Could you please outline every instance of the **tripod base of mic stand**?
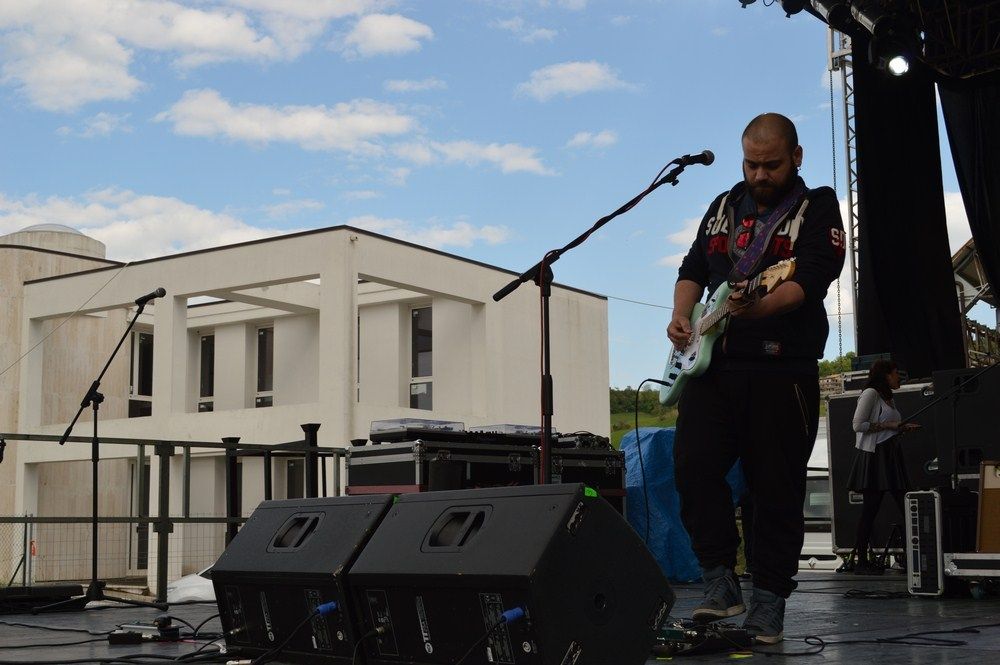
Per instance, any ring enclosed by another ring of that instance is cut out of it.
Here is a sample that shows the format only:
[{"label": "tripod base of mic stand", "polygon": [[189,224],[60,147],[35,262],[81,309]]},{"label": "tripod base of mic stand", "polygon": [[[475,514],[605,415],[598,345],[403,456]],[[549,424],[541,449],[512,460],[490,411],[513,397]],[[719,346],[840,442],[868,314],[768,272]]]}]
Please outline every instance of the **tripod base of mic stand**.
[{"label": "tripod base of mic stand", "polygon": [[85,595],[32,609],[32,614],[52,612],[84,611],[90,602],[107,601],[120,603],[132,606],[153,608],[165,611],[169,609],[169,604],[163,603],[142,601],[105,595],[104,590],[107,582],[95,580],[88,585]]}]

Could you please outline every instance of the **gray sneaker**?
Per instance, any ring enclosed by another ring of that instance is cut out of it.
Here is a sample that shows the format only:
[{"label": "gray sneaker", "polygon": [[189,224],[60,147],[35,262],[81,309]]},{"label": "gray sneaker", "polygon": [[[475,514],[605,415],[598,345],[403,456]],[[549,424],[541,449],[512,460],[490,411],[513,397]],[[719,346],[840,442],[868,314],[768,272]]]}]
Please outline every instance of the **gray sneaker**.
[{"label": "gray sneaker", "polygon": [[721,566],[703,573],[705,585],[703,602],[694,610],[692,617],[697,621],[711,621],[734,616],[743,613],[745,609],[740,584],[733,571]]},{"label": "gray sneaker", "polygon": [[785,606],[785,599],[767,590],[755,588],[752,593],[750,610],[742,626],[757,642],[765,644],[775,644],[783,640],[783,626]]}]

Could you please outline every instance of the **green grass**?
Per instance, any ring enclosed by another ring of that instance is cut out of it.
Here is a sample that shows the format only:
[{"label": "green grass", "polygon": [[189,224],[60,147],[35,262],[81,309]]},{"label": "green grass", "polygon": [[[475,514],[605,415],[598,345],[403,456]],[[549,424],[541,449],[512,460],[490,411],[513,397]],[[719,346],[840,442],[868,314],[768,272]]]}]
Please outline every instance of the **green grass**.
[{"label": "green grass", "polygon": [[[631,412],[611,413],[611,444],[618,449],[623,435],[635,428],[635,413]],[[677,417],[676,408],[668,408],[661,414],[656,414],[644,412],[639,412],[639,427],[669,427],[674,425]]]},{"label": "green grass", "polygon": [[[635,428],[635,415],[633,411],[612,413],[610,417],[611,443],[617,450],[620,446],[623,435]],[[662,413],[639,412],[639,427],[671,427],[675,425],[677,417],[676,407],[665,408]],[[826,418],[827,404],[826,399],[820,399],[820,418]]]}]

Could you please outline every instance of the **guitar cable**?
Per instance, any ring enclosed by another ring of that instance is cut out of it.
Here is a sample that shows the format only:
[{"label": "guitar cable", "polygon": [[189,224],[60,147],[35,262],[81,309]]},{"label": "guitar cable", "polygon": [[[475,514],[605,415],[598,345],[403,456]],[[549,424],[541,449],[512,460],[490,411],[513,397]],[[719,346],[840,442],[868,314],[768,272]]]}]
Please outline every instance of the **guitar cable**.
[{"label": "guitar cable", "polygon": [[640,383],[635,392],[635,406],[634,410],[636,441],[636,447],[640,469],[640,477],[643,493],[645,516],[645,524],[643,542],[648,546],[650,527],[650,514],[648,492],[645,473],[643,456],[641,448],[641,440],[639,428],[639,399],[643,385],[649,382],[665,385],[664,382],[649,378],[647,378]]}]

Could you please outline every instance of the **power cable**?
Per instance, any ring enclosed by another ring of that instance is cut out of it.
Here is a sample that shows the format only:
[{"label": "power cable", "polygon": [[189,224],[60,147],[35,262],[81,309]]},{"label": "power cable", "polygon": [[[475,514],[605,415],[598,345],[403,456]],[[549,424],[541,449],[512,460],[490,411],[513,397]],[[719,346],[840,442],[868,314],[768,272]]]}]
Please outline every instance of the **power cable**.
[{"label": "power cable", "polygon": [[132,262],[126,262],[111,278],[73,311],[70,315],[65,318],[41,339],[12,363],[0,372],[0,376],[19,364],[25,357],[37,348],[64,325],[72,319],[88,304],[129,266]]}]

